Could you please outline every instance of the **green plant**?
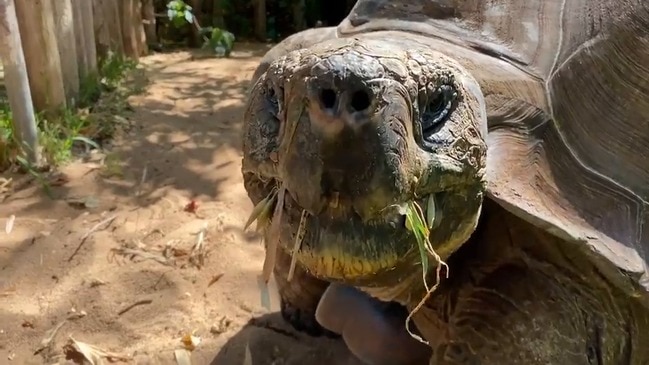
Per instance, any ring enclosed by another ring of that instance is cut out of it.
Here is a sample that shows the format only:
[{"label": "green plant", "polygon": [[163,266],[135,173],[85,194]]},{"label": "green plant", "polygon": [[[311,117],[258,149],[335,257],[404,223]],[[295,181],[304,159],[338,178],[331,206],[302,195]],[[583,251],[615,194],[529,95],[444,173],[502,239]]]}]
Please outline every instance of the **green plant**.
[{"label": "green plant", "polygon": [[99,75],[96,73],[89,73],[80,79],[79,98],[77,105],[82,108],[88,106],[92,104],[98,100],[101,94],[101,84],[99,81]]},{"label": "green plant", "polygon": [[175,27],[179,28],[183,26],[188,23],[191,24],[194,22],[194,16],[192,12],[193,8],[181,0],[171,0],[167,5],[167,14],[168,18]]},{"label": "green plant", "polygon": [[18,145],[12,126],[12,115],[7,101],[3,99],[0,103],[0,172],[13,160],[18,147]]},{"label": "green plant", "polygon": [[[61,110],[53,117],[46,118],[41,114],[36,114],[40,152],[44,166],[55,166],[68,161],[73,156],[73,149],[80,147],[101,148],[95,141],[111,137],[118,122],[118,115],[126,110],[127,104],[125,100],[130,90],[126,90],[122,85],[130,71],[135,67],[135,63],[112,54],[100,62],[98,72],[81,79],[79,100],[76,104],[80,109],[68,107]],[[20,145],[12,125],[12,114],[6,99],[0,99],[0,172],[16,164],[33,175],[37,171],[37,167],[28,165],[19,153]]]},{"label": "green plant", "polygon": [[124,75],[134,69],[138,65],[133,59],[125,59],[118,54],[110,51],[105,58],[100,61],[99,70],[101,77],[100,82],[102,86],[110,90],[116,89],[123,79]]},{"label": "green plant", "polygon": [[234,44],[235,38],[234,34],[225,30],[215,27],[205,27],[200,29],[200,34],[204,37],[203,49],[208,48],[212,51],[219,57],[228,57],[232,50]]}]

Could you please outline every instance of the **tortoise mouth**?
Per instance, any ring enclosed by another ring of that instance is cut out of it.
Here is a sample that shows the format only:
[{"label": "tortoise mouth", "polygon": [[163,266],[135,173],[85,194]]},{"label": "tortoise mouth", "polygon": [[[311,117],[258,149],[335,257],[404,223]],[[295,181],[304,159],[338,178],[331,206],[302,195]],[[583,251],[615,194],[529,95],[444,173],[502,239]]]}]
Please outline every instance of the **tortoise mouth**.
[{"label": "tortoise mouth", "polygon": [[[329,200],[324,210],[316,215],[307,214],[303,216],[304,208],[297,203],[289,190],[285,195],[280,227],[280,247],[290,255],[295,257],[296,261],[314,276],[328,281],[363,287],[388,287],[416,274],[421,275],[420,254],[415,237],[411,231],[406,228],[405,201],[387,207],[370,218],[365,218],[355,211],[353,204],[340,200],[335,201]],[[442,197],[444,193],[435,193],[435,198]],[[296,246],[296,238],[300,242]]]}]

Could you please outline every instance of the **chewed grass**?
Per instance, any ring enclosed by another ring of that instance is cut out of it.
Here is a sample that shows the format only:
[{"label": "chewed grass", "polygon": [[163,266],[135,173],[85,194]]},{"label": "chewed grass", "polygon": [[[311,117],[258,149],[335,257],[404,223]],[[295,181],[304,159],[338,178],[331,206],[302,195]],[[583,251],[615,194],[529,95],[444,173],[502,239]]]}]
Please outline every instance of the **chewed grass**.
[{"label": "chewed grass", "polygon": [[[445,273],[448,279],[449,270],[448,266],[435,251],[430,241],[430,231],[435,224],[436,209],[434,196],[432,195],[427,198],[426,211],[414,200],[408,203],[403,211],[406,218],[406,229],[412,232],[417,244],[422,266],[422,278],[426,292],[424,296],[406,318],[405,328],[411,336],[424,344],[429,344],[422,337],[412,332],[410,328],[412,317],[426,302],[438,287],[441,281],[442,268],[446,268]],[[286,189],[282,186],[272,189],[268,196],[260,201],[253,209],[243,229],[248,229],[252,223],[257,222],[256,231],[263,234],[266,248],[265,256],[262,273],[259,279],[262,299],[262,303],[267,303],[268,293],[267,284],[274,268],[279,241],[279,232],[284,200]],[[295,270],[297,253],[300,248],[306,232],[306,222],[309,216],[307,212],[303,210],[291,254],[291,262],[287,280],[290,281]],[[433,286],[429,285],[427,277],[431,266],[430,258],[435,261],[436,271],[436,280]]]},{"label": "chewed grass", "polygon": [[[271,271],[275,264],[275,257],[279,242],[279,226],[283,209],[284,198],[286,190],[281,188],[273,188],[267,197],[263,199],[254,207],[250,216],[243,229],[248,229],[252,223],[257,222],[256,231],[265,235],[266,247],[266,253],[264,263],[264,269],[261,277],[266,284],[269,280]],[[303,209],[292,252],[290,267],[287,279],[289,282],[292,279],[297,261],[296,257],[306,233],[306,225],[309,215],[307,211]],[[275,206],[274,212],[271,210]]]},{"label": "chewed grass", "polygon": [[265,255],[262,273],[258,279],[261,293],[262,306],[270,310],[270,302],[268,290],[268,285],[276,260],[277,251],[279,243],[280,225],[286,190],[282,187],[272,189],[268,196],[255,205],[244,227],[244,230],[248,229],[252,223],[256,222],[256,232],[264,234],[265,247]]},{"label": "chewed grass", "polygon": [[[422,277],[426,293],[420,301],[409,314],[406,320],[406,329],[412,337],[423,343],[428,344],[422,337],[412,332],[410,328],[410,322],[414,314],[422,307],[439,285],[441,281],[441,271],[444,266],[446,275],[448,279],[449,270],[448,266],[434,250],[429,239],[430,235],[430,230],[433,226],[435,219],[435,205],[434,196],[430,195],[427,201],[426,216],[421,207],[416,201],[412,201],[407,204],[405,213],[406,219],[406,228],[412,232],[416,240],[420,255],[422,268]],[[430,267],[429,254],[436,262],[436,282],[431,288],[427,281],[427,276]]]}]

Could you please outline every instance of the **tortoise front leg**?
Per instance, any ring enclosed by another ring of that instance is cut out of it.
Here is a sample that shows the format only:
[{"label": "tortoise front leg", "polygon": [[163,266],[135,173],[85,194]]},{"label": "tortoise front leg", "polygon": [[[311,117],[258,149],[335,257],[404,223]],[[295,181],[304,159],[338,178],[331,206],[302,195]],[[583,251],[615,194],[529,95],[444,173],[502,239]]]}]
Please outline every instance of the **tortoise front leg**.
[{"label": "tortoise front leg", "polygon": [[[420,329],[431,342],[434,353],[429,365],[530,365],[561,364],[580,365],[603,364],[631,364],[632,334],[630,330],[634,327],[633,315],[628,306],[615,299],[612,293],[583,285],[559,273],[552,273],[553,267],[546,272],[521,263],[501,266],[477,281],[467,280],[444,294],[444,303],[439,297],[418,315],[416,319]],[[432,318],[445,318],[441,310],[433,310],[433,306],[439,308],[445,307],[447,329],[443,331],[430,325]]]},{"label": "tortoise front leg", "polygon": [[278,248],[277,259],[274,269],[274,276],[278,289],[280,300],[281,313],[283,318],[293,326],[296,330],[301,331],[313,336],[320,336],[325,335],[331,337],[338,336],[332,332],[325,329],[318,323],[315,317],[316,308],[329,283],[318,279],[310,275],[302,268],[297,264],[291,281],[289,282],[287,278],[290,266],[291,257],[280,248]]}]

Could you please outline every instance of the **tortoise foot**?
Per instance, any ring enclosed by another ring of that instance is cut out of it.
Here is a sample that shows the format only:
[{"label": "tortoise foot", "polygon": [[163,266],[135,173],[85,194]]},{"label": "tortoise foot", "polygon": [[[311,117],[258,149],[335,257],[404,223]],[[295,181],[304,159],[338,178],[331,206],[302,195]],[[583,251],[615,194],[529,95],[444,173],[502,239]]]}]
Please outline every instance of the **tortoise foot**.
[{"label": "tortoise foot", "polygon": [[323,336],[331,338],[339,338],[339,335],[322,327],[317,321],[315,317],[315,312],[312,310],[305,310],[293,305],[289,302],[283,299],[281,301],[281,315],[292,327],[298,331],[303,332],[311,336],[318,337]]},{"label": "tortoise foot", "polygon": [[335,333],[327,330],[319,324],[315,317],[316,309],[319,301],[329,284],[312,276],[299,266],[295,268],[294,276],[290,282],[288,279],[291,257],[280,249],[277,251],[277,261],[274,270],[275,280],[277,284],[280,301],[280,309],[282,317],[294,328],[299,331],[315,337],[325,336],[332,337],[338,337]]}]

